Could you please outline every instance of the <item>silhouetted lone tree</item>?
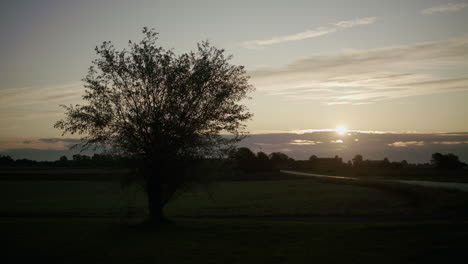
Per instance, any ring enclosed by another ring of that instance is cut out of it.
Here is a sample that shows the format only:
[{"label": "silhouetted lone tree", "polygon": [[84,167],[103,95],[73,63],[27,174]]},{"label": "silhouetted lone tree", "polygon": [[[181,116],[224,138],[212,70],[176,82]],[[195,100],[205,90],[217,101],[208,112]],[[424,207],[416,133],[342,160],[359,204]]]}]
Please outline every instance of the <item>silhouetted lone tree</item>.
[{"label": "silhouetted lone tree", "polygon": [[[161,222],[164,218],[163,208],[172,195],[188,181],[187,166],[192,161],[219,155],[228,149],[242,138],[245,125],[241,122],[250,119],[251,115],[246,107],[238,102],[255,88],[248,84],[248,77],[243,66],[230,65],[231,56],[224,56],[224,50],[213,47],[206,41],[198,44],[198,49],[194,52],[178,55],[157,45],[157,32],[143,28],[144,38],[138,43],[129,42],[129,49],[117,51],[111,43],[107,41],[95,49],[98,58],[93,61],[85,80],[84,105],[64,106],[66,117],[55,124],[56,128],[62,129],[64,134],[69,133],[82,135],[83,147],[98,146],[110,147],[121,155],[129,157],[138,165],[138,170],[144,176],[149,205],[149,221],[154,222]],[[230,133],[230,137],[221,136],[220,133]]]}]

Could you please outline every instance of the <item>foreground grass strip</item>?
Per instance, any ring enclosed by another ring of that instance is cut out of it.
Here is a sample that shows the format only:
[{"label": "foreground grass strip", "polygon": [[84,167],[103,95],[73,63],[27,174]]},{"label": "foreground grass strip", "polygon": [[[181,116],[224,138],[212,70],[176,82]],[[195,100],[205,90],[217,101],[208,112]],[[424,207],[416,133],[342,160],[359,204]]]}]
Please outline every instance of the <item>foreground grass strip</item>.
[{"label": "foreground grass strip", "polygon": [[6,251],[6,263],[17,263],[27,261],[48,261],[65,263],[145,263],[153,261],[159,263],[309,263],[313,260],[324,263],[410,263],[454,263],[467,257],[465,246],[468,242],[468,234],[467,223],[438,222],[400,223],[314,223],[298,221],[281,221],[228,219],[178,220],[174,223],[161,227],[153,228],[135,223],[123,223],[106,219],[85,220],[81,219],[0,219],[0,231],[9,243],[3,247]]}]

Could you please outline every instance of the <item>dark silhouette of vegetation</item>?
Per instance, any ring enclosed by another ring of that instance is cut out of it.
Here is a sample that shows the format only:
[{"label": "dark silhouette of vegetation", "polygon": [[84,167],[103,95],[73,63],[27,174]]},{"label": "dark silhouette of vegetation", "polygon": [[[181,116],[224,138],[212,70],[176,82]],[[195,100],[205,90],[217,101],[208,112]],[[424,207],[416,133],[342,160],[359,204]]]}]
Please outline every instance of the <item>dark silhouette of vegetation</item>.
[{"label": "dark silhouette of vegetation", "polygon": [[358,167],[362,165],[363,161],[363,156],[358,154],[357,156],[356,154],[352,160],[353,166]]},{"label": "dark silhouette of vegetation", "polygon": [[239,148],[232,150],[229,154],[228,159],[232,165],[233,168],[241,172],[247,173],[256,171],[256,166],[257,158],[255,154],[248,148]]},{"label": "dark silhouette of vegetation", "polygon": [[468,165],[464,163],[459,160],[459,157],[451,153],[447,154],[436,153],[432,154],[431,164],[433,164],[436,168],[445,169],[455,169],[467,166]]},{"label": "dark silhouette of vegetation", "polygon": [[273,168],[278,169],[284,169],[292,167],[294,163],[294,159],[291,158],[285,154],[280,152],[274,152],[268,155]]},{"label": "dark silhouette of vegetation", "polygon": [[[118,51],[108,40],[95,49],[98,57],[93,63],[85,79],[84,105],[64,106],[66,118],[57,122],[54,126],[67,133],[83,135],[82,144],[84,148],[95,147],[110,148],[113,153],[132,159],[136,174],[144,179],[148,198],[150,222],[161,222],[164,218],[163,207],[175,193],[193,179],[188,176],[189,167],[204,158],[224,155],[232,146],[242,138],[243,122],[251,117],[246,107],[238,103],[254,88],[248,84],[248,77],[243,67],[230,64],[231,56],[224,56],[224,50],[215,48],[207,42],[200,43],[196,52],[178,55],[157,45],[158,35],[155,31],[143,28],[144,39],[137,43],[129,42],[129,49]],[[221,137],[220,132],[230,132],[231,137]]]},{"label": "dark silhouette of vegetation", "polygon": [[0,155],[0,167],[41,167],[45,168],[50,167],[81,167],[85,168],[94,167],[116,167],[121,168],[125,166],[129,163],[129,159],[124,157],[120,157],[108,154],[93,154],[93,156],[84,155],[80,154],[74,154],[70,160],[67,156],[61,156],[58,160],[54,161],[40,161],[25,159],[17,159],[15,160],[9,156],[4,156]]},{"label": "dark silhouette of vegetation", "polygon": [[344,165],[342,158],[336,156],[333,158],[320,158],[315,155],[311,155],[307,163],[303,164],[302,167],[315,168],[331,168],[340,167]]},{"label": "dark silhouette of vegetation", "polygon": [[274,152],[268,155],[263,152],[254,153],[248,148],[243,147],[235,149],[230,152],[228,157],[228,161],[231,165],[230,168],[234,169],[238,173],[253,173],[260,172],[277,171],[281,169],[285,169],[290,168],[294,166],[295,160],[291,158],[285,154],[280,152]]},{"label": "dark silhouette of vegetation", "polygon": [[[239,148],[231,150],[227,156],[220,158],[208,158],[200,159],[188,169],[187,175],[200,181],[212,180],[227,181],[292,179],[290,175],[284,176],[279,170],[296,170],[321,174],[348,176],[354,177],[400,179],[447,181],[459,181],[464,182],[468,181],[468,171],[465,163],[459,161],[458,157],[452,154],[448,155],[435,153],[431,162],[417,164],[409,163],[405,160],[399,161],[391,161],[387,158],[380,160],[372,160],[366,159],[361,155],[356,155],[353,161],[344,162],[341,157],[318,157],[312,154],[308,160],[295,160],[280,152],[268,154],[261,152],[255,153],[247,148]],[[135,179],[129,173],[134,162],[131,158],[105,154],[96,154],[89,156],[78,154],[69,159],[65,156],[56,161],[36,161],[24,159],[15,160],[8,156],[0,156],[0,179],[23,179],[52,180],[57,179],[70,180],[74,179],[91,180],[120,180],[126,185],[132,183]],[[47,174],[47,168],[59,168],[60,173]],[[39,168],[32,175],[28,168]],[[435,162],[440,159],[442,155],[442,163],[437,166]],[[447,157],[452,162],[447,164],[443,157]]]},{"label": "dark silhouette of vegetation", "polygon": [[[450,154],[433,153],[430,163],[410,164],[405,160],[399,161],[391,161],[387,158],[380,160],[374,160],[364,159],[362,155],[357,155],[351,160],[344,162],[342,158],[336,156],[332,158],[322,158],[312,154],[308,160],[295,160],[283,153],[279,152],[275,152],[268,155],[263,152],[254,153],[248,148],[243,147],[241,148],[235,148],[230,151],[226,159],[222,158],[214,159],[204,159],[205,164],[213,164],[217,167],[226,162],[230,164],[228,168],[243,172],[248,172],[268,171],[291,168],[298,168],[302,169],[313,168],[374,168],[391,168],[395,169],[404,168],[427,168],[458,169],[466,167],[466,163],[460,161],[458,155]],[[5,155],[0,155],[0,166],[5,167],[107,167],[124,167],[133,161],[128,158],[107,154],[94,154],[90,156],[79,154],[74,154],[70,160],[67,156],[61,156],[57,161],[39,161],[24,159],[19,159],[15,160],[9,156]]]},{"label": "dark silhouette of vegetation", "polygon": [[11,156],[4,155],[0,155],[0,166],[13,166],[15,164],[15,160],[10,157]]}]

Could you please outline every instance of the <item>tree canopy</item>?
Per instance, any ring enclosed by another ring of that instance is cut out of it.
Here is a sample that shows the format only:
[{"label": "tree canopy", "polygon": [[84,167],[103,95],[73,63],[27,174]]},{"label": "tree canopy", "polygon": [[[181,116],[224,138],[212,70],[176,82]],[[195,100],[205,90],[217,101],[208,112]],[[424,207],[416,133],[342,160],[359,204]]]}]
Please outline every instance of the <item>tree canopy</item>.
[{"label": "tree canopy", "polygon": [[458,156],[455,155],[451,153],[447,154],[435,153],[432,156],[431,163],[437,168],[449,169],[453,169],[460,168],[466,166],[466,164],[460,161]]},{"label": "tree canopy", "polygon": [[[196,51],[177,55],[173,51],[158,46],[158,32],[144,27],[142,40],[136,43],[129,41],[128,49],[118,50],[108,40],[95,49],[97,56],[84,79],[85,85],[84,104],[65,106],[65,117],[54,125],[66,133],[81,134],[83,147],[101,147],[110,148],[116,153],[138,160],[146,180],[151,216],[155,202],[161,208],[168,199],[180,186],[181,181],[173,181],[174,177],[184,178],[183,163],[189,160],[218,155],[242,138],[244,126],[242,122],[248,120],[251,116],[246,107],[240,103],[253,88],[248,82],[248,77],[244,67],[230,64],[231,56],[226,56],[223,49],[214,48],[208,41],[199,43]],[[227,133],[229,138],[220,134]]]}]

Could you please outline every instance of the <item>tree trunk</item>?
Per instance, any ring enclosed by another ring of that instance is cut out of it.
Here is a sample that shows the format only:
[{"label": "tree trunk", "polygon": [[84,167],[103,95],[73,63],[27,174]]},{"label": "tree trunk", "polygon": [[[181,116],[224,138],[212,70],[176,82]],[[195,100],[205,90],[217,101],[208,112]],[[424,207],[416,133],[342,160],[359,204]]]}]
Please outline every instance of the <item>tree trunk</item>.
[{"label": "tree trunk", "polygon": [[150,223],[154,223],[156,224],[164,222],[165,219],[163,207],[164,207],[163,197],[162,178],[161,180],[162,175],[153,172],[147,179],[147,190],[149,215],[149,219],[148,219]]}]

